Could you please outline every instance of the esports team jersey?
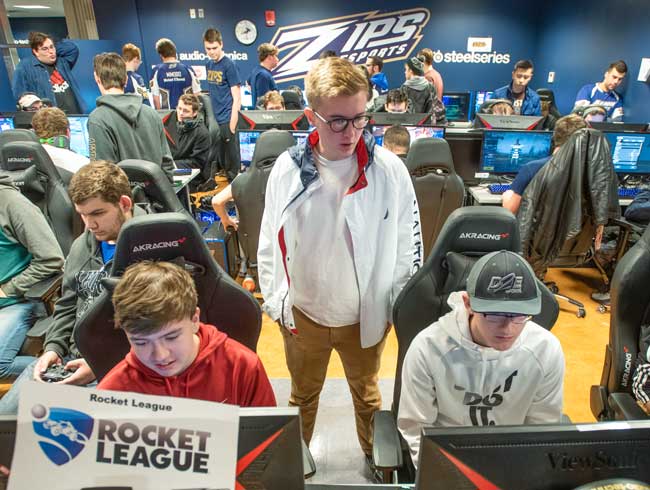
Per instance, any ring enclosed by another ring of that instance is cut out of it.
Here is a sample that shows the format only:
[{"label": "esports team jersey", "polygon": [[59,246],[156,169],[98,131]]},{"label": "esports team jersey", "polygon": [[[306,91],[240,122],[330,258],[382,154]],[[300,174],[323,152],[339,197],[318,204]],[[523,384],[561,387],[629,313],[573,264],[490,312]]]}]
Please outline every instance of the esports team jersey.
[{"label": "esports team jersey", "polygon": [[239,73],[233,61],[228,57],[224,55],[218,62],[210,60],[206,65],[208,88],[216,120],[220,125],[229,122],[231,116],[233,100],[231,91],[231,87],[241,85]]},{"label": "esports team jersey", "polygon": [[605,92],[601,90],[598,84],[594,83],[583,86],[578,93],[576,97],[575,106],[598,105],[606,107],[608,120],[615,121],[623,121],[623,98],[615,91]]},{"label": "esports team jersey", "polygon": [[152,80],[152,96],[160,96],[160,109],[175,109],[181,96],[186,93],[200,93],[201,89],[200,84],[195,74],[191,68],[181,62],[176,61],[172,62],[163,62],[155,67]]},{"label": "esports team jersey", "polygon": [[54,65],[45,65],[50,76],[50,81],[56,100],[56,105],[66,113],[69,114],[80,114],[81,111],[69,83],[63,77],[60,72],[56,69]]},{"label": "esports team jersey", "polygon": [[142,96],[145,104],[149,105],[149,95],[147,86],[142,76],[135,72],[131,71],[127,71],[127,84],[126,82],[124,93],[134,93],[138,94]]}]

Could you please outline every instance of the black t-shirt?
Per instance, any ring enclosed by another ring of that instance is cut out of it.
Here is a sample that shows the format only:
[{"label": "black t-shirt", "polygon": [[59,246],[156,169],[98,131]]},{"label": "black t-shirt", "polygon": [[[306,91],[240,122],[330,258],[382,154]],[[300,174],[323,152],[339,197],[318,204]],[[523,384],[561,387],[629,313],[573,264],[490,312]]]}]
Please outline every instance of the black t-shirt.
[{"label": "black t-shirt", "polygon": [[66,113],[69,114],[80,114],[81,110],[69,84],[55,67],[54,65],[45,65],[50,76],[50,82],[56,98],[56,105]]}]

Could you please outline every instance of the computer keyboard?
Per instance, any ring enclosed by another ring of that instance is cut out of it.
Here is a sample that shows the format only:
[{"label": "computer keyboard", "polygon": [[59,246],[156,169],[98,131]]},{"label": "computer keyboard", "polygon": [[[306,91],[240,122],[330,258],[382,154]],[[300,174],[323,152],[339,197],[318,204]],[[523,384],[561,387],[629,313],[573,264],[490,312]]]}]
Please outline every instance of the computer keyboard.
[{"label": "computer keyboard", "polygon": [[618,194],[619,198],[633,198],[644,189],[638,188],[622,187],[618,187]]},{"label": "computer keyboard", "polygon": [[511,185],[509,184],[491,184],[487,186],[490,193],[493,194],[502,194],[507,191],[511,189]]}]

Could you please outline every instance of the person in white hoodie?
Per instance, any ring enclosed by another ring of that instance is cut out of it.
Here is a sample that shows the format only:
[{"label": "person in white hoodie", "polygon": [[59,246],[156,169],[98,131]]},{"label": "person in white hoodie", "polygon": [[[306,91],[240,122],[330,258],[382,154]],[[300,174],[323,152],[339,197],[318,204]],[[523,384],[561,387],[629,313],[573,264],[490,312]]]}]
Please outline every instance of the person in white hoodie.
[{"label": "person in white hoodie", "polygon": [[477,261],[468,276],[467,291],[451,293],[448,302],[452,310],[417,335],[410,345],[403,364],[401,393],[398,415],[398,427],[409,446],[413,462],[417,469],[421,429],[426,426],[476,426],[557,423],[561,419],[564,367],[564,357],[560,343],[554,335],[529,319],[541,311],[541,293],[530,265],[518,254],[504,250],[486,255]]}]

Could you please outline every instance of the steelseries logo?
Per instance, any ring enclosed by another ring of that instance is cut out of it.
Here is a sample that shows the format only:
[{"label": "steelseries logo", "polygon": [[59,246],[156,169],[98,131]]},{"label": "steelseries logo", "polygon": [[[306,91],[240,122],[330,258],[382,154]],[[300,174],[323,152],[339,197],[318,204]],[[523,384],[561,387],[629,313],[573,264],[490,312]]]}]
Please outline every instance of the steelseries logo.
[{"label": "steelseries logo", "polygon": [[458,52],[454,50],[450,52],[443,53],[442,51],[438,50],[434,52],[433,60],[435,64],[448,63],[459,63],[482,64],[509,64],[512,56],[508,53],[498,53],[494,50],[492,53],[472,52]]},{"label": "steelseries logo", "polygon": [[464,232],[459,237],[459,239],[477,239],[499,241],[505,239],[509,237],[509,233],[493,234],[488,233],[484,233]]},{"label": "steelseries logo", "polygon": [[137,253],[141,252],[167,248],[177,248],[185,242],[186,236],[177,240],[169,241],[163,241],[155,243],[146,243],[134,246],[132,253]]},{"label": "steelseries logo", "polygon": [[421,32],[431,16],[427,8],[416,8],[379,14],[375,11],[280,27],[270,42],[280,49],[280,53],[285,52],[273,73],[277,83],[302,78],[324,50],[334,50],[342,57],[356,63],[364,63],[367,58],[373,56],[381,56],[385,62],[407,59],[422,37]]}]

